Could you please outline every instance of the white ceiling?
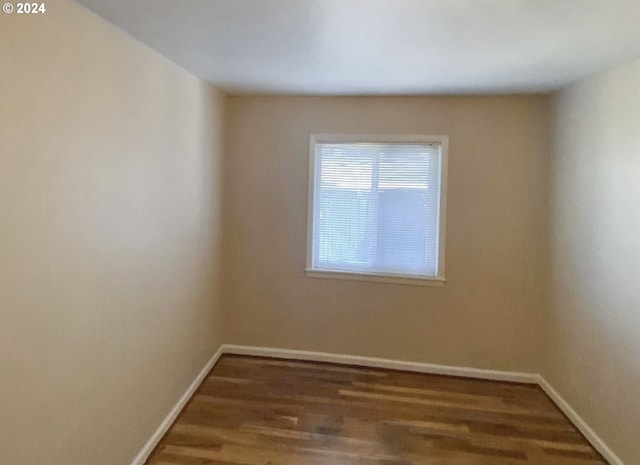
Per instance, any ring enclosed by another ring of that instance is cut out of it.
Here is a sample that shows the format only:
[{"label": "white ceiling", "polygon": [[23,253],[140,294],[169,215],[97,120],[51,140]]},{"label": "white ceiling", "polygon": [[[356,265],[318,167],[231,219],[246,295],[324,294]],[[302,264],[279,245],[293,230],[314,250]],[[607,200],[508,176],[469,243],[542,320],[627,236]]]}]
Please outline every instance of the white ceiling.
[{"label": "white ceiling", "polygon": [[115,25],[188,70],[228,93],[332,94],[337,95],[540,92],[555,89],[579,78],[640,57],[640,0],[76,0]]}]

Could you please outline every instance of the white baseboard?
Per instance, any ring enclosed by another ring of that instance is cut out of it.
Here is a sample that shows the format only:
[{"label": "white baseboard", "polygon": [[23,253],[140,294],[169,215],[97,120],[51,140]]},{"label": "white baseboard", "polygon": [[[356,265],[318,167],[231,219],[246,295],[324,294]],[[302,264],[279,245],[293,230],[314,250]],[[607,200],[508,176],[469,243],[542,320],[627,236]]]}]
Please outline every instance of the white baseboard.
[{"label": "white baseboard", "polygon": [[143,465],[151,453],[172,425],[181,411],[193,395],[223,353],[221,346],[213,355],[199,373],[166,416],[159,426],[132,461],[130,465]]},{"label": "white baseboard", "polygon": [[483,369],[403,361],[390,359],[308,351],[225,344],[222,347],[223,353],[245,355],[324,362],[390,369],[432,374],[512,382],[531,384],[538,384],[538,374]]},{"label": "white baseboard", "polygon": [[442,375],[539,385],[600,454],[612,465],[626,465],[587,424],[580,416],[540,374],[484,369],[402,361],[390,359],[298,350],[272,348],[229,344],[223,344],[210,359],[134,459],[130,465],[142,465],[171,426],[181,411],[218,360],[224,354],[248,355],[296,360],[303,360],[399,370],[430,374]]},{"label": "white baseboard", "polygon": [[608,461],[610,465],[624,465],[623,461],[616,455],[585,421],[571,406],[540,374],[538,377],[538,384],[560,409],[570,420],[574,425],[585,437],[598,452]]}]

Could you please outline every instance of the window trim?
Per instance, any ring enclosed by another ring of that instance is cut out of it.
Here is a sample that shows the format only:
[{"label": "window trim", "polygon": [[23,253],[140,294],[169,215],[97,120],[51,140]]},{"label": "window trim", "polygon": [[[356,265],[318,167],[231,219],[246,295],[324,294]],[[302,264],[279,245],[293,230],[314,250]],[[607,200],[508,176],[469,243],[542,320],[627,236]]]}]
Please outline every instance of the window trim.
[{"label": "window trim", "polygon": [[[371,134],[323,134],[310,134],[308,178],[307,227],[307,252],[305,273],[307,277],[317,278],[380,282],[386,283],[431,286],[442,286],[445,282],[446,214],[448,155],[448,135],[440,135],[396,134],[389,135]],[[439,144],[441,148],[440,189],[438,252],[438,274],[434,276],[419,276],[395,274],[354,272],[335,270],[322,270],[313,268],[314,197],[315,187],[316,144],[323,143],[418,143],[427,144],[432,143]]]}]

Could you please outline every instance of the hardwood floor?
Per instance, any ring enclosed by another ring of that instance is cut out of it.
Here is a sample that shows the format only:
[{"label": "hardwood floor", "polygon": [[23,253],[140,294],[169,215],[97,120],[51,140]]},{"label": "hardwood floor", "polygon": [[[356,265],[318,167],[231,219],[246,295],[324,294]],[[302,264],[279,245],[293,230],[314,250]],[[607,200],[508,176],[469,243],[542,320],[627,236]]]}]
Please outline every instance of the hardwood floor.
[{"label": "hardwood floor", "polygon": [[607,464],[537,386],[430,375],[320,363],[226,355],[221,358],[148,460],[147,465],[486,465],[601,465]]}]

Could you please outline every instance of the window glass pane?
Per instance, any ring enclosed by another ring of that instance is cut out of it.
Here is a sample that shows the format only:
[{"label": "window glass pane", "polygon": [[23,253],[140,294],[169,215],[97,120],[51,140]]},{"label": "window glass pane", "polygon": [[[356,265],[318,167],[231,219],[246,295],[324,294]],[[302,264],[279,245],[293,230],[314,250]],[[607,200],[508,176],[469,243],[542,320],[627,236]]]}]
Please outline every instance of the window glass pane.
[{"label": "window glass pane", "polygon": [[328,189],[323,191],[318,201],[318,256],[319,262],[343,263],[345,266],[368,265],[372,263],[371,247],[370,246],[372,214],[372,195],[370,191],[358,191],[347,189]]}]

